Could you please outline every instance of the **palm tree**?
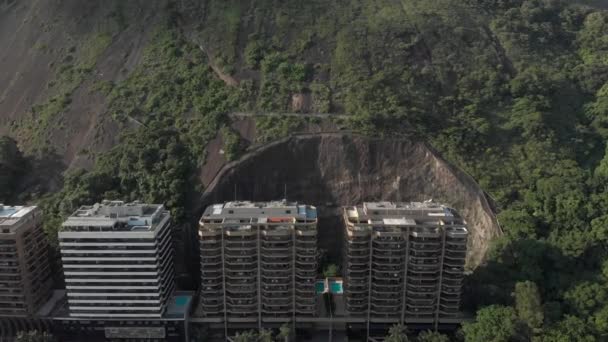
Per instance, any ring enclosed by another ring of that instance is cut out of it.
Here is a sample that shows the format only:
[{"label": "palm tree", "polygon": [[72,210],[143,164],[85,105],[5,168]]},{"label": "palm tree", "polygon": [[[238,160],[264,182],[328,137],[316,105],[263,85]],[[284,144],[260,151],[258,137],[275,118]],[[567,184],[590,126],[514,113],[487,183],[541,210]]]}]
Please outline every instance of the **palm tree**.
[{"label": "palm tree", "polygon": [[291,327],[286,323],[280,326],[279,333],[277,336],[277,341],[289,342],[291,335]]},{"label": "palm tree", "polygon": [[389,329],[389,333],[385,340],[385,342],[409,342],[409,340],[407,336],[407,329],[405,325],[401,324],[397,324],[393,326]]}]

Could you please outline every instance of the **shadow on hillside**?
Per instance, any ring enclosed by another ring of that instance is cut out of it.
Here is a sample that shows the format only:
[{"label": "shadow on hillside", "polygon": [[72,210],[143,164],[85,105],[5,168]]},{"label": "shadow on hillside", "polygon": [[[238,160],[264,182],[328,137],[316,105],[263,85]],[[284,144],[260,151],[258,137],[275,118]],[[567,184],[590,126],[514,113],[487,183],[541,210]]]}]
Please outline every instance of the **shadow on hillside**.
[{"label": "shadow on hillside", "polygon": [[467,312],[473,313],[479,308],[493,304],[512,305],[514,300],[512,293],[514,289],[515,283],[522,281],[534,281],[538,286],[544,303],[554,300],[560,291],[582,277],[582,275],[577,274],[577,262],[575,258],[563,254],[561,250],[542,241],[531,239],[522,239],[503,244],[499,241],[502,251],[497,256],[495,252],[490,254],[490,259],[487,263],[476,268],[474,272],[466,277],[463,293],[463,309]]}]

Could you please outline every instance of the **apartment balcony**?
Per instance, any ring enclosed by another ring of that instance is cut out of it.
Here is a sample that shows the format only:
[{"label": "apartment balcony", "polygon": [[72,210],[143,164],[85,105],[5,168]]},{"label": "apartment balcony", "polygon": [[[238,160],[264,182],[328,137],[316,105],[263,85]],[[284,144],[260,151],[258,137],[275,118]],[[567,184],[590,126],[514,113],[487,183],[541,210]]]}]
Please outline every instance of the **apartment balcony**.
[{"label": "apartment balcony", "polygon": [[264,229],[266,230],[262,230],[262,236],[267,237],[289,237],[293,234],[292,233],[291,229],[272,229],[274,230]]},{"label": "apartment balcony", "polygon": [[366,245],[347,245],[346,248],[347,254],[352,255],[369,255],[369,245],[365,244]]},{"label": "apartment balcony", "polygon": [[274,291],[266,289],[263,289],[261,294],[262,300],[267,299],[271,300],[278,299],[290,299],[294,296],[292,291],[288,289],[289,290]]},{"label": "apartment balcony", "polygon": [[351,247],[349,247],[346,252],[349,257],[360,257],[369,256],[369,249],[367,248],[356,249]]},{"label": "apartment balcony", "polygon": [[421,318],[434,318],[435,314],[435,311],[431,309],[432,310],[426,309],[418,309],[420,308],[411,309],[407,308],[409,309],[406,309],[406,316],[410,317]]},{"label": "apartment balcony", "polygon": [[256,236],[235,236],[231,237],[226,237],[223,242],[227,245],[234,244],[243,244],[252,246],[257,244],[257,240],[258,240]]},{"label": "apartment balcony", "polygon": [[248,275],[242,274],[244,275],[239,275],[235,273],[231,274],[227,274],[225,275],[226,281],[235,284],[235,283],[254,282],[256,281],[257,275]]},{"label": "apartment balcony", "polygon": [[426,294],[435,294],[436,296],[437,290],[438,290],[436,285],[434,286],[415,286],[408,284],[407,285],[407,292],[409,293],[425,295]]},{"label": "apartment balcony", "polygon": [[290,286],[276,285],[263,284],[262,287],[262,294],[266,295],[267,296],[280,296],[285,295],[292,296],[293,294],[293,288],[290,284]]},{"label": "apartment balcony", "polygon": [[213,294],[221,293],[223,292],[223,288],[221,283],[217,284],[209,285],[211,284],[203,285],[201,287],[201,293],[206,293],[210,295]]},{"label": "apartment balcony", "polygon": [[213,305],[215,306],[207,305],[202,305],[201,307],[201,311],[202,311],[204,316],[211,316],[216,315],[218,316],[222,314],[223,310],[223,305]]},{"label": "apartment balcony", "polygon": [[201,278],[204,279],[216,279],[220,278],[221,280],[222,275],[221,270],[217,269],[212,270],[202,269],[201,272]]},{"label": "apartment balcony", "polygon": [[389,266],[395,266],[400,267],[403,263],[403,259],[400,257],[394,257],[380,256],[374,255],[373,258],[372,264],[374,267]]},{"label": "apartment balcony", "polygon": [[257,305],[252,305],[254,306],[243,306],[227,307],[226,312],[227,312],[229,316],[246,317],[251,316],[255,314],[257,314]]},{"label": "apartment balcony", "polygon": [[285,265],[285,267],[290,267],[292,263],[292,261],[290,258],[280,257],[273,258],[268,256],[263,256],[261,261],[265,269],[267,266],[276,265]]},{"label": "apartment balcony", "polygon": [[254,243],[254,245],[240,244],[226,244],[225,250],[226,254],[231,254],[236,255],[243,252],[251,252],[246,254],[248,254],[255,253],[253,254],[257,253],[257,247]]},{"label": "apartment balcony", "polygon": [[209,247],[201,245],[199,249],[199,252],[201,256],[208,255],[212,256],[221,255],[222,251],[221,247],[217,246]]},{"label": "apartment balcony", "polygon": [[436,274],[439,269],[440,269],[438,264],[423,265],[417,264],[419,265],[415,265],[410,263],[408,266],[408,271],[412,273],[421,274]]},{"label": "apartment balcony", "polygon": [[389,316],[396,315],[401,313],[401,309],[399,307],[395,306],[386,306],[376,305],[372,303],[370,312],[375,316],[384,317]]},{"label": "apartment balcony", "polygon": [[465,263],[465,261],[464,259],[460,260],[445,258],[443,263],[444,265],[444,267],[449,268],[455,267],[456,268],[464,267]]},{"label": "apartment balcony", "polygon": [[226,284],[226,292],[232,294],[238,295],[239,294],[248,294],[255,293],[256,291],[256,286],[248,285],[250,286],[242,285],[234,285],[230,283]]},{"label": "apartment balcony", "polygon": [[407,276],[408,282],[413,281],[438,281],[439,279],[439,271],[436,271],[436,272],[432,274],[426,273],[421,273],[423,274],[408,271]]},{"label": "apartment balcony", "polygon": [[347,301],[346,306],[346,310],[349,314],[349,316],[354,317],[365,317],[367,314],[367,303],[361,305],[357,305],[349,304]]},{"label": "apartment balcony", "polygon": [[436,298],[421,299],[413,298],[407,298],[406,303],[407,304],[411,307],[415,307],[422,308],[426,307],[430,308],[436,305]]},{"label": "apartment balcony", "polygon": [[344,291],[350,296],[355,296],[359,295],[363,296],[367,296],[369,292],[369,288],[367,287],[362,287],[359,286],[355,287],[345,287]]},{"label": "apartment balcony", "polygon": [[221,263],[221,256],[220,258],[212,257],[213,258],[209,258],[201,259],[201,268],[205,267],[210,268],[217,267],[215,268],[220,267]]},{"label": "apartment balcony", "polygon": [[379,281],[388,281],[399,280],[399,282],[402,278],[402,273],[400,272],[383,271],[374,269],[373,268],[372,273],[373,279]]},{"label": "apartment balcony", "polygon": [[226,247],[224,255],[226,257],[255,257],[257,254],[257,250],[254,248],[249,248],[245,249],[241,248],[232,248]]},{"label": "apartment balcony", "polygon": [[460,313],[458,305],[447,305],[443,303],[440,303],[439,308],[440,311],[446,313]]},{"label": "apartment balcony", "polygon": [[317,233],[316,229],[309,229],[297,228],[296,232],[298,236],[303,236],[316,237]]},{"label": "apartment balcony", "polygon": [[310,248],[312,247],[299,246],[298,244],[296,247],[296,254],[306,256],[304,255],[315,256],[317,255],[317,252],[316,247]]},{"label": "apartment balcony", "polygon": [[354,246],[369,246],[369,241],[371,241],[367,238],[346,238],[345,241],[345,245],[349,247]]},{"label": "apartment balcony", "polygon": [[384,300],[399,301],[401,300],[402,292],[400,288],[400,291],[379,291],[375,289],[374,288],[371,292],[372,298],[373,299]]},{"label": "apartment balcony", "polygon": [[386,286],[379,286],[375,284],[372,284],[372,293],[376,293],[380,295],[390,295],[388,294],[396,295],[402,293],[403,287],[401,286],[396,285]]},{"label": "apartment balcony", "polygon": [[316,278],[316,273],[317,275],[316,269],[312,268],[308,269],[300,269],[300,268],[295,271],[296,276],[303,278],[309,278],[311,277]]},{"label": "apartment balcony", "polygon": [[247,237],[252,237],[258,234],[255,230],[247,229],[235,229],[233,230],[225,230],[226,239],[229,239],[234,237],[238,238]]},{"label": "apartment balcony", "polygon": [[310,257],[297,255],[296,258],[296,264],[312,265],[316,265],[316,257]]},{"label": "apartment balcony", "polygon": [[287,277],[291,278],[293,272],[291,267],[286,268],[278,270],[269,270],[264,267],[262,267],[262,271],[261,272],[262,276],[266,277],[267,278],[283,278]]},{"label": "apartment balcony", "polygon": [[267,297],[263,297],[262,300],[262,304],[268,306],[287,306],[292,305],[293,301],[293,299],[288,297],[283,298],[277,297],[271,297],[273,298]]},{"label": "apartment balcony", "polygon": [[443,278],[442,280],[442,284],[447,286],[458,287],[462,286],[463,280],[464,279],[453,279]]},{"label": "apartment balcony", "polygon": [[464,266],[460,265],[452,265],[446,264],[444,261],[444,267],[443,269],[444,273],[451,275],[463,275],[464,271]]},{"label": "apartment balcony", "polygon": [[252,267],[256,267],[257,265],[257,258],[253,257],[243,257],[229,256],[225,256],[225,264],[228,265],[233,265],[237,267],[240,266],[244,266],[246,265]]},{"label": "apartment balcony", "polygon": [[348,259],[347,264],[347,269],[351,268],[355,269],[359,267],[367,269],[369,268],[369,257],[365,258],[360,258],[354,259],[352,258]]},{"label": "apartment balcony", "polygon": [[212,239],[222,234],[222,229],[220,228],[206,229],[208,228],[199,228],[198,235],[201,240],[206,239]]},{"label": "apartment balcony", "polygon": [[287,278],[283,277],[268,277],[262,276],[262,281],[264,285],[282,285],[287,286],[292,284],[293,283],[291,277]]},{"label": "apartment balcony", "polygon": [[347,277],[356,278],[365,278],[369,276],[369,270],[364,269],[362,270],[347,270],[346,273]]}]

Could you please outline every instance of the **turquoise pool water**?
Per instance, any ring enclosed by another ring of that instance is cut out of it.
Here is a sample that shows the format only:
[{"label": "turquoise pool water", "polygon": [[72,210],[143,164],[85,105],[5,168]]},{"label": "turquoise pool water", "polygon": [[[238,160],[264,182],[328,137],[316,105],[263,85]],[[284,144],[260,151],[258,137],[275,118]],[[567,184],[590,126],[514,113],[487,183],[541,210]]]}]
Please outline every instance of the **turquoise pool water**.
[{"label": "turquoise pool water", "polygon": [[175,299],[175,305],[178,306],[183,306],[187,304],[189,300],[190,297],[186,296],[177,296]]},{"label": "turquoise pool water", "polygon": [[333,293],[338,294],[342,294],[343,292],[343,283],[341,282],[330,281],[329,286],[330,292]]},{"label": "turquoise pool water", "polygon": [[317,281],[315,285],[316,294],[321,294],[325,292],[325,285],[324,281]]}]

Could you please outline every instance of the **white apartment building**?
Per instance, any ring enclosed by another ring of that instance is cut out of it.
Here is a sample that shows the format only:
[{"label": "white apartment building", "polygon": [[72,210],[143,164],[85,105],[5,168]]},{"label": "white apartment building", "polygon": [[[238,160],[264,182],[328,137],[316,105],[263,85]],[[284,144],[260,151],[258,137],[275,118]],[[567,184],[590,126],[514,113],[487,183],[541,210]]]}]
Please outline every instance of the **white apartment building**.
[{"label": "white apartment building", "polygon": [[174,288],[173,246],[171,236],[171,220],[169,212],[160,204],[125,203],[120,201],[104,201],[100,204],[81,207],[63,223],[62,228],[58,235],[65,278],[70,316],[95,319],[122,318],[161,318]]}]

